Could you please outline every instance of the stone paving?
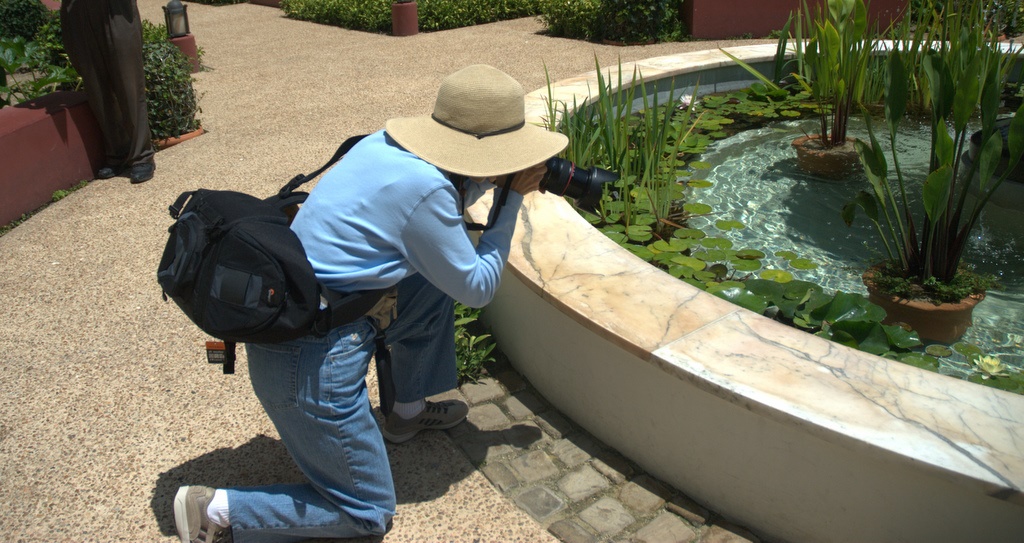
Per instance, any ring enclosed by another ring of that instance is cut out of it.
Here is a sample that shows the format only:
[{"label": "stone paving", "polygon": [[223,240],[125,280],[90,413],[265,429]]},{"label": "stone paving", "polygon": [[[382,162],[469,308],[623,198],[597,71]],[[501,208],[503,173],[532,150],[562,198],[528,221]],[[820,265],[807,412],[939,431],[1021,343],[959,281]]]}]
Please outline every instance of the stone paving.
[{"label": "stone paving", "polygon": [[748,530],[733,524],[674,489],[643,472],[639,467],[580,428],[547,403],[499,353],[500,360],[488,368],[488,376],[475,383],[468,384],[439,397],[465,400],[471,407],[467,422],[447,431],[456,444],[497,489],[560,540],[569,543],[612,542],[665,543],[760,543],[760,539]]}]

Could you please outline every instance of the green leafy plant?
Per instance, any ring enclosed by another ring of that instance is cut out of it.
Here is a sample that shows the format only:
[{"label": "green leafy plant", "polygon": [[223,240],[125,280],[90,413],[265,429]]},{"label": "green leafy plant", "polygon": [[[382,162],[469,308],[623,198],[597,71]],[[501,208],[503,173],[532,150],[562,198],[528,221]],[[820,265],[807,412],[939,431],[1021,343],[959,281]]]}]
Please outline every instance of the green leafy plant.
[{"label": "green leafy plant", "polygon": [[472,382],[478,381],[484,371],[485,365],[496,361],[492,353],[496,346],[489,334],[479,332],[479,318],[482,311],[478,308],[472,308],[456,302],[455,307],[455,336],[457,375],[459,383]]},{"label": "green leafy plant", "polygon": [[48,52],[34,41],[27,41],[21,36],[13,38],[0,38],[0,69],[5,74],[13,74],[6,77],[0,86],[0,106],[11,105],[36,98],[55,91],[65,86],[73,86],[80,82],[80,78],[71,66],[59,66],[48,64]]},{"label": "green leafy plant", "polygon": [[191,61],[173,44],[167,38],[166,31],[162,25],[154,25],[144,21],[144,34],[143,51],[149,125],[152,139],[156,140],[175,137],[197,130],[200,126],[200,120],[197,116],[201,111],[198,103],[199,97],[193,85],[193,78],[191,74]]},{"label": "green leafy plant", "polygon": [[856,104],[860,102],[875,42],[868,33],[867,11],[863,0],[827,0],[827,10],[817,5],[813,12],[803,0],[803,8],[796,12],[793,43],[798,70],[793,75],[801,86],[811,95],[818,105],[820,143],[826,150],[846,143],[849,119]]},{"label": "green leafy plant", "polygon": [[[891,183],[889,164],[869,117],[865,112],[871,143],[857,142],[857,150],[871,186],[871,191],[861,191],[842,211],[844,221],[850,225],[859,210],[874,224],[890,262],[886,274],[909,280],[922,288],[922,298],[944,301],[960,301],[946,299],[928,283],[952,284],[963,271],[962,260],[968,238],[985,206],[1024,153],[1024,106],[1017,111],[1008,134],[1010,165],[999,177],[992,179],[1002,158],[1003,138],[996,125],[1002,82],[1003,64],[1009,60],[992,37],[986,38],[983,29],[966,30],[957,40],[939,46],[956,47],[955,52],[929,52],[924,59],[931,99],[931,139],[929,167],[925,178],[913,181],[905,178],[896,150],[897,130],[906,110],[908,78],[900,54],[890,54],[887,63],[887,87],[885,95],[885,121],[887,125],[895,183]],[[958,178],[970,133],[969,121],[979,112],[982,127],[979,159],[972,162],[965,175]],[[980,175],[976,198],[968,198],[974,173]],[[920,210],[911,205],[911,193],[920,203]]]}]

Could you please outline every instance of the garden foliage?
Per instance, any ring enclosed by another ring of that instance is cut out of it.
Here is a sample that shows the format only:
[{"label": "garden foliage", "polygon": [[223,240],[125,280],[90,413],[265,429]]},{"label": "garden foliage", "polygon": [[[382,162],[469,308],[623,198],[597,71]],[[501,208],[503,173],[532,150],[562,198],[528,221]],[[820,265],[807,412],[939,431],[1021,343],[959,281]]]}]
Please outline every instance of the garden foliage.
[{"label": "garden foliage", "polygon": [[[436,31],[462,27],[539,14],[538,0],[417,0],[417,9],[420,31]],[[384,0],[282,0],[281,7],[289,17],[356,30],[387,33],[392,29],[391,2]]]},{"label": "garden foliage", "polygon": [[156,140],[179,136],[199,128],[200,122],[197,116],[200,110],[191,72],[191,61],[173,44],[168,40],[165,27],[144,21],[143,39],[144,68],[146,78],[147,106],[151,137]]},{"label": "garden foliage", "polygon": [[0,38],[13,38],[20,37],[27,41],[31,41],[39,29],[48,20],[49,10],[38,0],[0,0]]},{"label": "garden foliage", "polygon": [[685,30],[680,16],[681,0],[543,0],[541,6],[541,17],[551,33],[556,36],[594,41],[607,41],[629,43],[645,43],[655,41],[678,41],[684,36]]}]

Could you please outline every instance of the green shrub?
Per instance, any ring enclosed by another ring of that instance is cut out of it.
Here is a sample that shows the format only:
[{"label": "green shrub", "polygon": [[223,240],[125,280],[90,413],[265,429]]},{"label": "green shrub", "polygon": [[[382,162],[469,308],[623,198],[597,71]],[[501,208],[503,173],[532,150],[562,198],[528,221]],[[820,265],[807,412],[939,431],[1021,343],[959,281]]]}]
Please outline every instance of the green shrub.
[{"label": "green shrub", "polygon": [[555,36],[585,40],[596,40],[598,35],[597,22],[601,4],[601,0],[545,0],[541,7],[541,18],[550,33]]},{"label": "green shrub", "polygon": [[282,0],[281,7],[288,17],[356,30],[379,32],[389,31],[391,27],[391,19],[390,2],[382,0]]},{"label": "green shrub", "polygon": [[37,44],[42,52],[46,55],[46,62],[51,65],[62,67],[69,67],[70,63],[63,44],[62,32],[59,12],[55,11],[50,11],[47,15],[44,22],[39,28],[34,36],[34,40]]},{"label": "green shrub", "polygon": [[149,125],[152,139],[156,140],[179,136],[198,129],[200,124],[197,114],[201,111],[198,104],[198,96],[194,88],[191,72],[191,61],[174,45],[169,41],[164,27],[143,21],[143,49]]},{"label": "green shrub", "polygon": [[[539,13],[539,0],[417,0],[417,12],[420,30],[426,32],[450,29],[532,15]],[[391,31],[391,0],[282,0],[281,7],[288,17],[357,30],[386,33]]]},{"label": "green shrub", "polygon": [[46,22],[49,11],[39,0],[0,0],[0,37],[12,38],[21,37],[28,41],[32,41],[38,29]]},{"label": "green shrub", "polygon": [[552,35],[594,41],[604,40],[627,43],[645,43],[655,41],[678,41],[684,37],[685,31],[680,16],[680,0],[544,0],[541,6],[541,16]]},{"label": "green shrub", "polygon": [[681,37],[682,27],[679,17],[679,0],[603,0],[598,21],[600,37],[604,40],[629,43],[643,43],[651,41],[670,41]]}]

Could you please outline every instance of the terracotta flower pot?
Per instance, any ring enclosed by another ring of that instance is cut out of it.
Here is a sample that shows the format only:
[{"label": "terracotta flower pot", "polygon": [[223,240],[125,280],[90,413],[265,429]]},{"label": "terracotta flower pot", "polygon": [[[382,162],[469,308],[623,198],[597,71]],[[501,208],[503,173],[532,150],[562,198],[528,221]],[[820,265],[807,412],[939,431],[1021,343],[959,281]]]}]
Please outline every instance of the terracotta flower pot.
[{"label": "terracotta flower pot", "polygon": [[800,136],[791,143],[797,153],[797,163],[802,170],[813,175],[828,179],[841,179],[857,172],[860,165],[858,156],[854,144],[855,138],[848,138],[844,144],[830,149],[825,149],[820,142],[820,135]]},{"label": "terracotta flower pot", "polygon": [[929,301],[907,299],[882,292],[872,280],[877,269],[873,267],[863,274],[862,279],[869,291],[868,300],[886,310],[887,316],[883,321],[884,324],[906,324],[916,331],[921,339],[950,344],[960,339],[972,324],[972,314],[975,306],[985,298],[985,293],[970,296],[956,303],[945,303],[937,305]]},{"label": "terracotta flower pot", "polygon": [[154,144],[158,150],[162,150],[200,135],[204,133],[204,129],[201,127],[196,130],[176,137],[168,138],[154,141]]}]

